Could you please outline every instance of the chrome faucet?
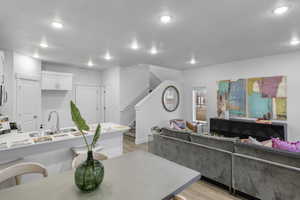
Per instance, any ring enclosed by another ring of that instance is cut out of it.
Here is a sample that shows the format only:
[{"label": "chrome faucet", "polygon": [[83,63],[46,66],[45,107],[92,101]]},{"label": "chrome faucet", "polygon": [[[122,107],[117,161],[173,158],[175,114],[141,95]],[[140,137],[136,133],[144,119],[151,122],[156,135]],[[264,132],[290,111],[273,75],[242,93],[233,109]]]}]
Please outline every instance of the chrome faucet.
[{"label": "chrome faucet", "polygon": [[51,120],[53,112],[54,113],[56,114],[56,128],[55,133],[58,133],[60,131],[59,116],[58,112],[56,111],[51,111],[49,114],[48,118],[48,122]]}]

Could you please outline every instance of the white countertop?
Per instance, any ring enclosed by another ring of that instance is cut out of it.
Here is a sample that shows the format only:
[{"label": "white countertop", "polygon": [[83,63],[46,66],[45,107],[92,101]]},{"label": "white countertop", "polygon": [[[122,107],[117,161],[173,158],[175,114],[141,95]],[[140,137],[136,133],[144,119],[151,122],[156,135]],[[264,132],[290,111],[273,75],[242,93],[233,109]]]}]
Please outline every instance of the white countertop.
[{"label": "white countertop", "polygon": [[[59,133],[54,135],[40,136],[33,137],[29,135],[38,131],[32,131],[34,132],[14,133],[10,133],[2,135],[0,135],[0,152],[15,149],[42,144],[47,144],[51,143],[51,144],[59,141],[63,141],[77,139],[83,136],[80,134],[75,134],[80,132],[78,131],[69,132],[63,133]],[[101,135],[105,135],[120,132],[124,132],[130,129],[128,128],[130,127],[112,123],[101,123]],[[91,130],[89,132],[88,131],[86,136],[89,137],[93,135],[95,131],[97,124],[91,124],[90,127]],[[62,130],[66,129],[73,128],[77,130],[75,127],[68,127],[60,129]],[[46,139],[48,140],[42,142],[38,142],[39,139]]]}]

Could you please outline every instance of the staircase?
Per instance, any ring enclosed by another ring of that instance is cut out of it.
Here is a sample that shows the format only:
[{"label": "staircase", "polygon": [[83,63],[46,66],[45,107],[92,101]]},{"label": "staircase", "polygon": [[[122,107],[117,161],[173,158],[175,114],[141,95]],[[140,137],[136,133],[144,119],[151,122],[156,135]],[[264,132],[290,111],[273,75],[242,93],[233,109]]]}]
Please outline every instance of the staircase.
[{"label": "staircase", "polygon": [[131,137],[135,138],[136,130],[136,120],[134,120],[128,125],[130,128],[126,133],[125,131],[125,135]]},{"label": "staircase", "polygon": [[136,125],[135,116],[135,105],[141,100],[149,94],[152,90],[149,88],[147,88],[140,94],[131,101],[128,106],[121,111],[121,123],[124,124],[128,125],[130,128],[131,129],[124,133],[126,135],[134,138],[135,136],[135,129]]},{"label": "staircase", "polygon": [[[121,123],[123,124],[127,124],[130,128],[131,129],[126,132],[125,131],[125,135],[130,137],[135,138],[136,129],[135,110],[135,105],[147,96],[162,82],[156,75],[151,72],[150,71],[149,84],[149,88],[148,88],[135,98],[126,108],[121,111]],[[131,119],[131,121],[128,121],[128,119]],[[123,121],[122,119],[123,117]]]},{"label": "staircase", "polygon": [[[151,69],[149,67],[149,84],[146,89],[135,96],[137,97],[133,97],[131,102],[122,110],[121,111],[121,116],[120,118],[121,124],[128,125],[131,129],[124,134],[126,135],[132,138],[132,139],[139,140],[140,136],[136,137],[136,126],[140,127],[142,125],[137,124],[136,119],[136,108],[135,108],[139,103],[144,101],[146,99],[151,99],[150,94],[150,93],[154,94],[155,90],[159,89],[161,85],[163,82],[176,79],[177,80],[180,75],[180,74],[172,72],[170,73],[164,69],[159,69],[158,71],[156,67]],[[146,117],[143,121],[147,121]],[[140,83],[135,83],[138,84]]]}]

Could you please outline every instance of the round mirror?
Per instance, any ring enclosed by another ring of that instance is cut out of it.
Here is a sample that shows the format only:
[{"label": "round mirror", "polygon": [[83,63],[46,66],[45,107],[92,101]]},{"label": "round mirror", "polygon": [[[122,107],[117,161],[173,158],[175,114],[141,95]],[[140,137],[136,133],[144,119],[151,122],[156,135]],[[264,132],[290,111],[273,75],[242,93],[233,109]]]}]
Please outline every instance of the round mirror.
[{"label": "round mirror", "polygon": [[172,112],[176,110],[178,108],[179,104],[179,93],[178,89],[174,86],[167,86],[163,92],[162,97],[162,102],[163,106],[168,112]]}]

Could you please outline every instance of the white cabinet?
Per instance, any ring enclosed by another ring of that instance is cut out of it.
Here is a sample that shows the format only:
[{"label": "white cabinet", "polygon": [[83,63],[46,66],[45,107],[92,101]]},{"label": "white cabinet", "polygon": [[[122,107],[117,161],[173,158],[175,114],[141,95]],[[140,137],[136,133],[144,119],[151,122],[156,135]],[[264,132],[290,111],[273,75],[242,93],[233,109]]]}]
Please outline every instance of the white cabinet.
[{"label": "white cabinet", "polygon": [[63,73],[46,71],[42,71],[42,90],[72,90],[72,74],[70,73]]}]

